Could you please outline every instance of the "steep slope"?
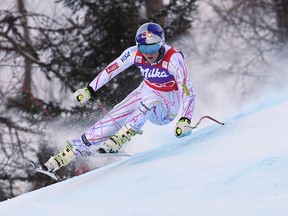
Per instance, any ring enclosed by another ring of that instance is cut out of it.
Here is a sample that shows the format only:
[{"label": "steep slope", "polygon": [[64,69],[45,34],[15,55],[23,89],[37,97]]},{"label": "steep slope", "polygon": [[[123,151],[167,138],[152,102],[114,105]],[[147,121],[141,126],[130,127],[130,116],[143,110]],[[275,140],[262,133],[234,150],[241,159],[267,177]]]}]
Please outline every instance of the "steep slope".
[{"label": "steep slope", "polygon": [[75,215],[105,215],[142,216],[177,215],[218,216],[229,215],[251,215],[255,216],[288,215],[288,148],[287,144],[288,106],[287,101],[271,106],[260,107],[252,112],[242,113],[226,122],[225,126],[212,125],[197,131],[189,137],[167,141],[165,144],[138,154],[128,159],[125,159],[83,175],[56,184],[33,192],[28,193],[7,201],[0,203],[0,215],[18,216]]}]

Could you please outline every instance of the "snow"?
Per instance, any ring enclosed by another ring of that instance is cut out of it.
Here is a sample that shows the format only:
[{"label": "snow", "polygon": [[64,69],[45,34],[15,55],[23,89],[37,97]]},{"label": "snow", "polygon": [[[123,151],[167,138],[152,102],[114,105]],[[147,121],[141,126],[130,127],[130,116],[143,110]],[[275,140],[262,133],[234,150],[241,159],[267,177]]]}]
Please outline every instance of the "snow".
[{"label": "snow", "polygon": [[164,130],[168,134],[167,128],[163,127],[156,144],[144,141],[150,139],[149,134],[154,128],[145,127],[148,131],[141,137],[142,145],[148,145],[147,149],[133,147],[135,155],[129,158],[125,158],[80,176],[72,178],[0,203],[0,215],[19,216],[73,215],[140,216],[154,215],[179,216],[193,215],[200,216],[234,216],[238,215],[281,216],[288,215],[288,153],[287,148],[288,99],[280,96],[274,100],[269,100],[265,103],[255,102],[235,115],[225,119],[227,123],[223,126],[210,122],[200,129],[196,129],[191,136],[181,139],[173,138],[169,135],[165,136]]}]

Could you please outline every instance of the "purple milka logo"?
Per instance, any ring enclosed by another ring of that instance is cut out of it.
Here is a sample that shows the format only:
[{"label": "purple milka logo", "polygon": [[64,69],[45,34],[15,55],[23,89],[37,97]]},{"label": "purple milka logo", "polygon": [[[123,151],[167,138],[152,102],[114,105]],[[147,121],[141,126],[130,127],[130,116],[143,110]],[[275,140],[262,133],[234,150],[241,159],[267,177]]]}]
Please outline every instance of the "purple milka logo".
[{"label": "purple milka logo", "polygon": [[166,78],[170,76],[170,74],[168,74],[166,70],[162,71],[158,68],[154,68],[152,69],[148,68],[144,68],[141,66],[139,66],[141,72],[144,77],[149,80],[149,79],[154,78]]}]

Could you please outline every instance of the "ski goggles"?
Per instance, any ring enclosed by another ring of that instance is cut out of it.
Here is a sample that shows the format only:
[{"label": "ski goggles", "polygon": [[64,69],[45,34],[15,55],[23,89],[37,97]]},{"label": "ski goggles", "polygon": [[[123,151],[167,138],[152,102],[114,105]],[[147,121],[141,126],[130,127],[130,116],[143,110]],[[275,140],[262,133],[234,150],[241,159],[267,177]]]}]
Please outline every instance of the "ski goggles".
[{"label": "ski goggles", "polygon": [[141,53],[146,54],[154,54],[158,52],[160,48],[160,46],[157,42],[157,44],[143,45],[139,45],[138,48]]}]

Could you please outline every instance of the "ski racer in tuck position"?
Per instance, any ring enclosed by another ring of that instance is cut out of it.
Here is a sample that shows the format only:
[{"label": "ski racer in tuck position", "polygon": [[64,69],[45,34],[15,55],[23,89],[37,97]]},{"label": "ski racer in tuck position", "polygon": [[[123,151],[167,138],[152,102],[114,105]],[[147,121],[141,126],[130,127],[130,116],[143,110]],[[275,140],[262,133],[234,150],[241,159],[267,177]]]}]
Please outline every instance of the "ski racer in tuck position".
[{"label": "ski racer in tuck position", "polygon": [[182,105],[182,116],[177,123],[174,132],[176,137],[183,137],[189,135],[192,131],[190,125],[194,107],[194,102],[195,96],[184,60],[183,54],[165,43],[164,31],[160,25],[151,22],[146,23],[139,27],[135,37],[136,45],[127,49],[96,76],[89,86],[78,90],[74,94],[76,99],[82,106],[91,98],[96,96],[96,91],[117,75],[134,64],[139,68],[143,78],[142,83],[122,101],[118,104],[104,117],[97,122],[80,137],[68,141],[64,149],[49,159],[44,166],[50,172],[58,170],[60,167],[65,166],[72,160],[79,156],[88,156],[93,155],[93,149],[101,153],[115,153],[132,137],[138,134],[142,134],[141,128],[147,120],[158,125],[164,125],[169,123],[175,119]]}]

